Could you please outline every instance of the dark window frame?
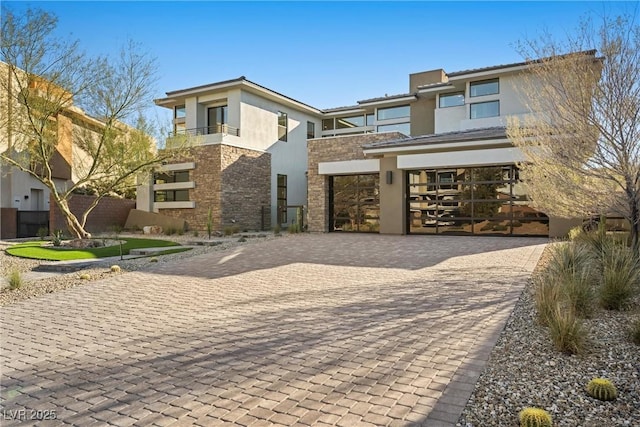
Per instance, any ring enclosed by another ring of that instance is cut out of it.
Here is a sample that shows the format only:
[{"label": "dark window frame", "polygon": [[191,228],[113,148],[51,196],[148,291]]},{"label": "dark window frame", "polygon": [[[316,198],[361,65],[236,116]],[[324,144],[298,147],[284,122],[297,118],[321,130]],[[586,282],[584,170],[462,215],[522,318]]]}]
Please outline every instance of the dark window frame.
[{"label": "dark window frame", "polygon": [[[440,94],[438,104],[438,108],[448,108],[460,106],[464,106],[465,104],[465,92],[463,91],[459,91],[457,92],[453,92],[442,94]],[[462,103],[460,104],[448,105],[443,106],[442,103],[443,99],[446,99],[452,97],[460,96],[461,94],[462,96]]]},{"label": "dark window frame", "polygon": [[287,142],[288,138],[288,115],[286,112],[278,111],[277,113],[278,135],[278,141]]},{"label": "dark window frame", "polygon": [[[500,93],[500,85],[499,78],[492,79],[488,79],[470,82],[469,87],[469,97],[473,98],[474,97],[488,96],[498,94]],[[496,92],[483,93],[479,94],[474,94],[474,88],[496,83]]]},{"label": "dark window frame", "polygon": [[[278,224],[284,224],[288,222],[287,209],[287,175],[281,174],[277,174],[277,191],[276,195],[277,199],[277,220],[276,218]],[[281,189],[284,196],[283,198],[281,194]]]},{"label": "dark window frame", "polygon": [[310,121],[307,121],[307,139],[314,139],[315,137],[315,123]]},{"label": "dark window frame", "polygon": [[[470,104],[469,113],[469,118],[473,120],[487,118],[495,117],[499,117],[500,115],[500,101],[498,100],[490,100],[492,101],[488,101],[473,103]],[[497,114],[495,115],[489,115],[477,117],[473,117],[473,107],[476,106],[481,105],[485,105],[488,104],[496,104],[498,108],[497,109]]]}]

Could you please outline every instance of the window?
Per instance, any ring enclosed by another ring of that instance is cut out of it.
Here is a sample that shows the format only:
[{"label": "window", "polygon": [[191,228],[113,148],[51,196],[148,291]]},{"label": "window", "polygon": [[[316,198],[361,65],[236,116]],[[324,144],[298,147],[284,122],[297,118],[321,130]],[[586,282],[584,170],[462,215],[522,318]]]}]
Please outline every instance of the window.
[{"label": "window", "polygon": [[154,192],[154,202],[164,202],[185,201],[189,201],[189,190],[184,189],[182,190],[159,190]]},{"label": "window", "polygon": [[488,80],[473,82],[470,83],[470,97],[475,97],[495,94],[499,94],[499,79],[492,79]]},{"label": "window", "polygon": [[208,134],[223,133],[224,127],[227,123],[228,117],[228,109],[227,104],[223,106],[211,107],[207,109],[208,123],[208,127],[206,133]]},{"label": "window", "polygon": [[445,94],[440,95],[439,100],[439,108],[444,108],[449,107],[460,106],[464,105],[464,92],[458,92]]},{"label": "window", "polygon": [[278,140],[286,142],[287,141],[288,129],[288,118],[287,113],[282,112],[278,111]]},{"label": "window", "polygon": [[385,108],[379,108],[377,111],[377,120],[384,120],[400,118],[409,117],[410,115],[410,106],[406,105],[402,106],[393,107]]},{"label": "window", "polygon": [[500,116],[499,101],[489,101],[491,102],[475,103],[470,105],[470,118],[474,119],[493,117]]},{"label": "window", "polygon": [[186,115],[185,105],[179,105],[181,106],[176,106],[174,109],[174,118],[178,119],[180,118],[184,118]]},{"label": "window", "polygon": [[333,130],[334,128],[334,119],[332,118],[330,119],[323,119],[322,122],[322,130],[324,131],[329,130]]},{"label": "window", "polygon": [[367,114],[366,117],[366,125],[369,126],[373,126],[374,124],[374,114]]},{"label": "window", "polygon": [[399,124],[382,125],[377,127],[377,132],[381,133],[384,132],[391,132],[395,131],[400,132],[406,135],[410,135],[410,123],[397,123]]},{"label": "window", "polygon": [[156,173],[154,175],[154,183],[157,184],[175,183],[184,182],[189,182],[189,171],[175,171],[177,172],[167,173],[168,172]]},{"label": "window", "polygon": [[315,138],[315,123],[307,121],[307,139],[311,139]]},{"label": "window", "polygon": [[343,129],[357,127],[361,127],[365,125],[365,115],[358,115],[360,116],[342,117],[336,119],[336,129]]},{"label": "window", "polygon": [[277,174],[277,220],[278,224],[282,224],[287,223],[287,175]]}]

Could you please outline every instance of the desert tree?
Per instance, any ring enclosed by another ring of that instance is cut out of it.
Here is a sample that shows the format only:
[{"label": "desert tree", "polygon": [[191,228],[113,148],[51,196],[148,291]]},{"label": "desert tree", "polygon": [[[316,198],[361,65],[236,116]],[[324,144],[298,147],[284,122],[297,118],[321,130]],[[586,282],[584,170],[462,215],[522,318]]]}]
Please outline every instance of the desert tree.
[{"label": "desert tree", "polygon": [[[140,112],[150,105],[156,79],[156,62],[138,45],[129,41],[115,57],[90,57],[81,50],[78,42],[65,40],[56,35],[57,17],[45,11],[29,9],[21,15],[3,6],[0,45],[1,60],[0,83],[3,90],[0,119],[0,161],[32,176],[44,184],[65,218],[70,232],[78,238],[91,237],[85,228],[89,214],[105,196],[122,193],[133,186],[137,175],[148,175],[153,168],[174,155],[175,151],[158,151],[151,135],[152,128]],[[96,197],[83,213],[73,214],[68,201],[76,192],[88,192]],[[62,164],[69,170],[68,176],[61,180],[56,170]]]},{"label": "desert tree", "polygon": [[527,70],[522,75],[522,84],[519,89],[534,114],[509,120],[507,132],[513,143],[523,151],[527,160],[520,165],[528,194],[536,208],[550,215],[567,218],[595,215],[614,214],[626,218],[631,226],[631,242],[637,253],[639,248],[640,224],[640,29],[631,15],[613,18],[603,17],[597,28],[591,19],[583,20],[577,31],[562,42],[547,34],[538,39],[520,43],[519,48],[525,58],[544,58],[531,61]]}]

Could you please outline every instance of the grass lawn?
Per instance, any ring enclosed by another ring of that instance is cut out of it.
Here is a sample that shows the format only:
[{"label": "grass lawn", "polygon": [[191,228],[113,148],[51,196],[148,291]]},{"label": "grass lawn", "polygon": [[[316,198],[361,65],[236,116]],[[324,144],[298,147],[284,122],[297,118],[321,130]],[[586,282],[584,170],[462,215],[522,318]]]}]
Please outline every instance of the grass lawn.
[{"label": "grass lawn", "polygon": [[[117,256],[121,255],[119,245],[95,248],[77,249],[71,249],[55,247],[41,247],[46,242],[40,241],[32,241],[14,245],[6,249],[6,253],[18,257],[53,261],[72,260],[99,258]],[[131,249],[135,249],[155,247],[166,247],[173,252],[178,250],[169,247],[181,246],[174,242],[164,240],[131,238],[120,238],[125,242],[122,246],[123,255],[128,255]],[[179,248],[186,250],[187,248]]]}]

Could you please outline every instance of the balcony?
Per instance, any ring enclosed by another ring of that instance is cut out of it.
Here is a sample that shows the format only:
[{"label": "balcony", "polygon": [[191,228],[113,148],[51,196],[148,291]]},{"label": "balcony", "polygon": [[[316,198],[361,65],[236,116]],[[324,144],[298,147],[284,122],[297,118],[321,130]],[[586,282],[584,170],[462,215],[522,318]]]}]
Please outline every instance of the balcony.
[{"label": "balcony", "polygon": [[166,144],[166,149],[182,147],[185,143],[190,146],[197,146],[211,144],[217,144],[225,142],[237,142],[240,135],[240,129],[225,124],[217,124],[219,125],[179,130],[170,134],[167,139]]}]

